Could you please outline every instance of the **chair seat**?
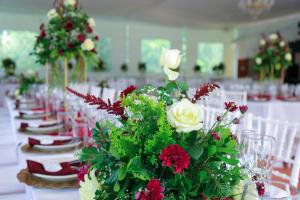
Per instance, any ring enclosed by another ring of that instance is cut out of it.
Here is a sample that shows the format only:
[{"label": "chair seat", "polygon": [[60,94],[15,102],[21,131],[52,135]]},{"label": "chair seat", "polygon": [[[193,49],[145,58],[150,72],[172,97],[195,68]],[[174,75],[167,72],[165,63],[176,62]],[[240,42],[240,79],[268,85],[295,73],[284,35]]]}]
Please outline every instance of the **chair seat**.
[{"label": "chair seat", "polygon": [[[0,195],[14,194],[17,193],[25,193],[25,188],[18,180],[16,176],[19,171],[19,169],[17,165],[10,165],[6,166],[1,166],[0,169],[0,178],[1,176],[0,183]],[[25,195],[24,196],[25,198]]]},{"label": "chair seat", "polygon": [[[282,166],[284,167],[278,168],[274,168],[272,174],[272,179],[275,180],[287,183],[289,183],[289,180],[291,175],[291,171],[292,171],[291,167],[290,167],[286,165]],[[300,183],[298,183],[298,189],[300,189]]]}]

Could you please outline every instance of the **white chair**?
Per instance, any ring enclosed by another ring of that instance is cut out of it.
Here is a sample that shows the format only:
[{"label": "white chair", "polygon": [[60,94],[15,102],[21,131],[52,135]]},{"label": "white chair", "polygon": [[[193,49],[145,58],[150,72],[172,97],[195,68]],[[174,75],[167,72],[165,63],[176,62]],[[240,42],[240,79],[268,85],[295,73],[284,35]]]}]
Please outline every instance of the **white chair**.
[{"label": "white chair", "polygon": [[97,96],[95,97],[100,97],[101,89],[101,87],[93,86],[91,86],[90,93],[92,95]]},{"label": "white chair", "polygon": [[113,103],[115,99],[116,91],[116,89],[112,88],[103,88],[102,95],[102,99],[106,101],[108,101],[108,98],[111,102],[112,103]]},{"label": "white chair", "polygon": [[[265,118],[253,116],[250,112],[243,121],[242,125],[244,129],[251,130],[255,130],[256,133],[260,135],[267,135],[272,136],[276,139],[274,156],[278,164],[287,163],[293,165],[292,172],[292,176],[287,176],[287,175],[273,169],[273,174],[282,178],[289,180],[291,184],[297,185],[298,183],[300,164],[300,148],[296,142],[296,135],[299,129],[300,125],[296,123],[282,122],[278,120],[267,119]],[[293,147],[297,147],[296,153],[293,151]]]}]

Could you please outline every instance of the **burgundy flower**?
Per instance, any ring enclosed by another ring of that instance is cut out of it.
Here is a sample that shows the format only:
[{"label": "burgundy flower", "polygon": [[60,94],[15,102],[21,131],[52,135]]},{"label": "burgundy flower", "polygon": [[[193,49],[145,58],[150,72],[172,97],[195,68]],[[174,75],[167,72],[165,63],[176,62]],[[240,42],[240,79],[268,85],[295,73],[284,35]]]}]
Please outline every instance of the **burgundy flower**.
[{"label": "burgundy flower", "polygon": [[217,84],[213,83],[205,83],[207,84],[201,85],[201,86],[197,88],[196,93],[192,99],[193,104],[194,103],[199,100],[203,97],[206,96],[208,96],[209,93],[213,91],[217,88],[219,88],[219,86]]},{"label": "burgundy flower", "polygon": [[90,167],[91,166],[87,164],[87,165],[82,166],[79,171],[77,175],[77,180],[78,184],[80,181],[84,182],[84,178],[85,174],[87,174]]},{"label": "burgundy flower", "polygon": [[75,48],[74,44],[70,43],[68,45],[69,50],[70,49],[71,49]]},{"label": "burgundy flower", "polygon": [[84,42],[86,37],[85,36],[84,34],[79,34],[78,36],[77,34],[77,38],[82,44]]},{"label": "burgundy flower", "polygon": [[43,29],[40,33],[39,37],[42,38],[46,37],[46,33]]},{"label": "burgundy flower", "polygon": [[217,116],[216,120],[217,118],[217,122],[218,120],[219,122],[223,119],[222,118],[221,116]]},{"label": "burgundy flower", "polygon": [[39,28],[40,30],[44,30],[45,25],[43,24],[45,23],[42,23]]},{"label": "burgundy flower", "polygon": [[57,51],[58,55],[61,55],[65,52],[61,49]]},{"label": "burgundy flower", "polygon": [[233,102],[225,102],[225,109],[229,111],[229,112],[233,112],[237,110],[238,109],[237,105]]},{"label": "burgundy flower", "polygon": [[244,106],[239,106],[239,109],[242,114],[246,113],[248,109],[247,105],[242,105]]},{"label": "burgundy flower", "polygon": [[89,26],[87,26],[87,31],[88,33],[92,33],[93,32],[93,28]]},{"label": "burgundy flower", "polygon": [[258,192],[259,197],[260,196],[263,196],[265,193],[265,188],[264,183],[256,182],[256,188]]},{"label": "burgundy flower", "polygon": [[177,144],[173,144],[175,145],[170,145],[168,146],[164,149],[163,150],[159,157],[160,160],[162,160],[162,166],[173,167],[174,169],[174,174],[179,173],[181,173],[183,170],[188,168],[189,167],[190,159],[189,155]]},{"label": "burgundy flower", "polygon": [[133,85],[131,85],[129,86],[120,93],[120,97],[123,98],[124,98],[129,94],[133,92],[133,91],[137,89],[137,87]]},{"label": "burgundy flower", "polygon": [[90,51],[92,52],[96,54],[97,54],[97,50],[94,48]]},{"label": "burgundy flower", "polygon": [[97,41],[99,40],[99,36],[97,35],[93,38]]},{"label": "burgundy flower", "polygon": [[163,187],[162,187],[159,179],[151,179],[148,183],[145,190],[141,192],[138,192],[135,196],[136,199],[139,200],[162,200],[164,197],[164,193],[163,195],[164,189]]},{"label": "burgundy flower", "polygon": [[68,21],[64,26],[65,30],[69,31],[73,29],[73,25],[72,21]]},{"label": "burgundy flower", "polygon": [[216,132],[211,132],[211,137],[212,135],[213,139],[219,141],[221,139],[219,134]]}]

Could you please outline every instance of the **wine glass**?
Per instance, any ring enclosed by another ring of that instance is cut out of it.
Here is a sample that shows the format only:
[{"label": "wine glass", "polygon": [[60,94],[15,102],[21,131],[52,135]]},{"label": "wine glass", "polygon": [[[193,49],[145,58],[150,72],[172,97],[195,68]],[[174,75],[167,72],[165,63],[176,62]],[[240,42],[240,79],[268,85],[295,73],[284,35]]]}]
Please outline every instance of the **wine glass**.
[{"label": "wine glass", "polygon": [[241,145],[242,143],[241,156],[241,160],[243,164],[246,169],[255,180],[267,180],[271,179],[272,169],[273,158],[274,152],[275,138],[267,135],[251,134],[245,134],[241,136],[243,137],[242,138]]},{"label": "wine glass", "polygon": [[299,190],[295,187],[287,183],[279,181],[271,180],[266,180],[264,181],[256,181],[258,182],[249,181],[244,185],[244,189],[242,195],[241,200],[255,199],[274,200],[298,200],[300,197]]}]

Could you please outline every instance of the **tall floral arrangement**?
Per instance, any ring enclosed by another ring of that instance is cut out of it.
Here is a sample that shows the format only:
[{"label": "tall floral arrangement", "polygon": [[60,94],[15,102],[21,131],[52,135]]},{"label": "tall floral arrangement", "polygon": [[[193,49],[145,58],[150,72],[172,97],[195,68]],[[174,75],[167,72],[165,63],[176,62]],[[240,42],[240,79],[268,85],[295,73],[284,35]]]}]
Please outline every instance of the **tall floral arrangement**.
[{"label": "tall floral arrangement", "polygon": [[77,62],[77,68],[82,71],[85,67],[85,59],[94,58],[96,51],[96,43],[99,38],[94,32],[95,20],[89,16],[80,9],[77,0],[57,0],[54,4],[54,8],[49,11],[47,15],[49,22],[40,24],[40,32],[34,45],[33,53],[37,58],[37,62],[44,64],[48,63],[55,65],[57,61],[65,59],[68,60],[75,59]]},{"label": "tall floral arrangement", "polygon": [[[203,126],[204,113],[203,108],[196,103],[219,86],[210,82],[199,87],[191,100],[186,94],[188,88],[187,84],[175,81],[179,75],[178,69],[181,59],[179,50],[164,50],[160,61],[168,80],[166,86],[157,88],[148,85],[138,88],[130,86],[123,91],[116,102],[106,101],[92,95],[83,95],[68,87],[70,92],[82,98],[85,102],[105,110],[116,117],[117,122],[110,122],[98,123],[92,131],[95,142],[93,146],[83,149],[80,154],[80,160],[87,163],[79,175],[81,200],[130,199],[147,200],[176,199],[233,199],[236,195],[233,190],[243,178],[243,172],[239,164],[238,155],[239,144],[230,130],[230,126],[239,122],[247,110],[246,106],[238,106],[233,102],[225,102],[224,107],[224,112],[217,116],[213,125],[208,129]],[[233,119],[229,118],[229,113],[240,112]]]},{"label": "tall floral arrangement", "polygon": [[269,76],[271,79],[275,77],[279,77],[282,79],[284,75],[284,70],[291,66],[292,62],[292,56],[291,51],[288,45],[284,40],[280,33],[274,33],[268,36],[267,38],[264,34],[260,41],[259,47],[259,51],[256,55],[255,57],[255,61],[256,69],[258,69],[261,73],[261,79],[263,79],[265,75]]}]

